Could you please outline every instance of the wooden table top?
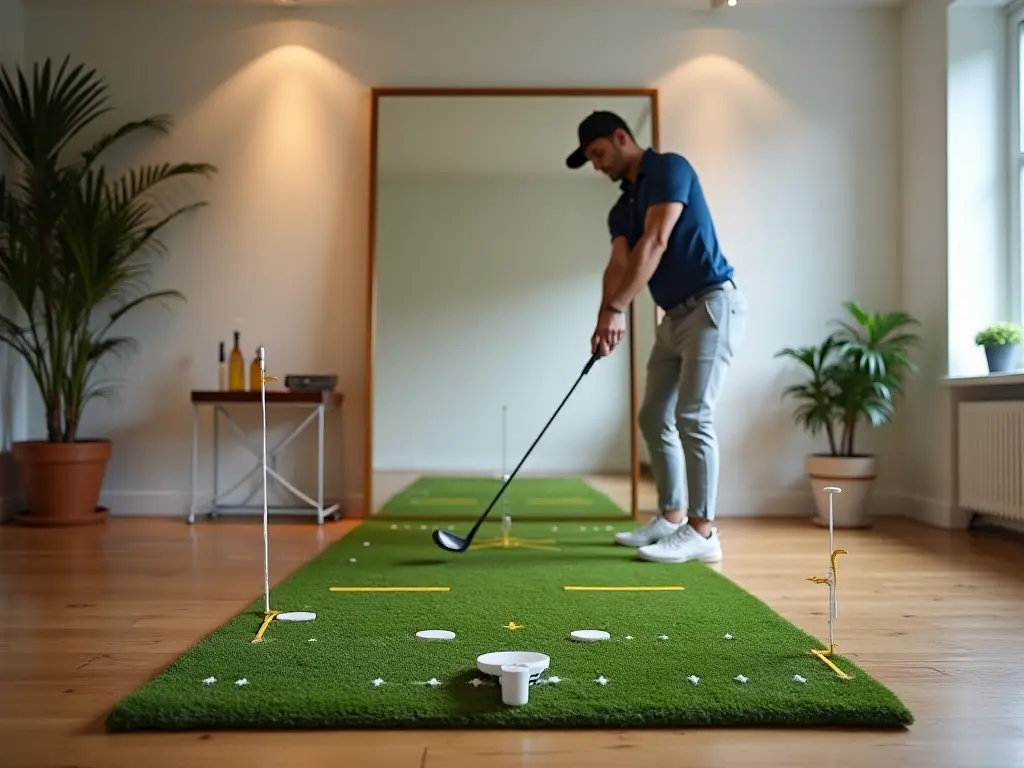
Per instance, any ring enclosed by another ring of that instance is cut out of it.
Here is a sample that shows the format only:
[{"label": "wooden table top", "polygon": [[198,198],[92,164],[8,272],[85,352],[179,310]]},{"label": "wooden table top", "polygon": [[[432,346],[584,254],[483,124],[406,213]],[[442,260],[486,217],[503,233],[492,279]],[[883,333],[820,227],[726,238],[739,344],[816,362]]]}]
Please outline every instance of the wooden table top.
[{"label": "wooden table top", "polygon": [[[295,391],[283,389],[267,389],[266,394],[266,404],[305,404],[314,405],[323,404],[338,408],[342,403],[344,398],[342,393],[333,390],[313,391]],[[225,404],[261,404],[261,393],[256,391],[191,390],[191,403],[212,405]]]}]

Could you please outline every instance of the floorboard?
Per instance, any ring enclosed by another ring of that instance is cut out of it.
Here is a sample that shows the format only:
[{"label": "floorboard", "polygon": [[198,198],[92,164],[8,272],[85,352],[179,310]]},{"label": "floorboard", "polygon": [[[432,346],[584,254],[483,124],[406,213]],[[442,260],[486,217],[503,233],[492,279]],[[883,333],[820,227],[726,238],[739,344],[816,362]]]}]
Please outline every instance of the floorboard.
[{"label": "floorboard", "polygon": [[[263,539],[258,519],[202,521],[191,527],[178,520],[114,519],[103,528],[51,531],[0,527],[0,736],[5,746],[1,764],[25,768],[69,766],[130,767],[257,765],[435,767],[587,766],[872,766],[1021,766],[1024,759],[1024,570],[1014,563],[1024,546],[993,534],[948,532],[888,519],[872,530],[838,533],[837,546],[846,547],[840,596],[842,611],[837,637],[843,653],[901,694],[918,719],[907,733],[862,733],[834,731],[720,730],[557,732],[448,731],[268,733],[104,734],[101,722],[108,708],[262,593]],[[721,570],[797,624],[822,637],[826,634],[827,591],[804,580],[827,571],[826,534],[805,520],[723,520],[720,525],[727,558]],[[349,520],[319,527],[298,519],[274,522],[271,544],[272,581],[278,582],[353,528]]]}]

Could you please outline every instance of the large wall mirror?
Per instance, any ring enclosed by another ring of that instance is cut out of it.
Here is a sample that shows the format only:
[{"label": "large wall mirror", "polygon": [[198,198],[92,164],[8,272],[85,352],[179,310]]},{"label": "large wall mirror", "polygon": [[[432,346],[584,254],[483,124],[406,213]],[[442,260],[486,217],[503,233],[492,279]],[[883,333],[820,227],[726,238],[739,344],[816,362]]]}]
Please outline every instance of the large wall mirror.
[{"label": "large wall mirror", "polygon": [[[586,365],[610,248],[607,213],[620,193],[619,185],[591,167],[570,171],[564,161],[575,145],[578,122],[594,110],[612,110],[626,119],[641,147],[657,147],[657,99],[653,90],[512,91],[378,89],[373,95],[368,385],[367,510],[372,516],[411,520],[473,520],[481,514],[555,412]],[[507,489],[490,519],[615,521],[637,518],[641,452],[636,421],[646,356],[655,328],[655,308],[645,290],[630,311],[627,339],[584,377]]]}]

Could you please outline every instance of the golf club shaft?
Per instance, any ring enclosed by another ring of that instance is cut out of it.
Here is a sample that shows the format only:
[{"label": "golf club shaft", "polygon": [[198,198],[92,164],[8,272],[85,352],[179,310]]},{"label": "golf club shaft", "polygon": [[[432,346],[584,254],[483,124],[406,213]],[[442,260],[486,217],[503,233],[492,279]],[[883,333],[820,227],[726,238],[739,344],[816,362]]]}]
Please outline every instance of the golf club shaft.
[{"label": "golf club shaft", "polygon": [[509,484],[518,472],[571,396],[581,381],[585,377],[599,357],[599,353],[594,353],[574,384],[550,418],[513,471],[503,483],[497,494],[468,534],[467,541],[471,541],[491,510],[500,498]]}]

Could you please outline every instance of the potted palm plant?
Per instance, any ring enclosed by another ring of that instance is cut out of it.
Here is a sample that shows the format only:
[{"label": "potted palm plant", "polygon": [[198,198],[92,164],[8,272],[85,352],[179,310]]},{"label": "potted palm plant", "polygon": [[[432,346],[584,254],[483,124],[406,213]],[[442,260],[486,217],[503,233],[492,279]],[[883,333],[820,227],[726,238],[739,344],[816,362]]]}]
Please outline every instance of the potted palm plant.
[{"label": "potted palm plant", "polygon": [[856,440],[861,423],[876,428],[892,421],[898,398],[902,395],[904,377],[918,370],[910,358],[911,348],[919,344],[921,338],[910,329],[920,323],[906,312],[868,312],[852,301],[844,304],[851,319],[837,322],[838,328],[816,346],[786,347],[775,355],[795,361],[803,368],[805,379],[784,389],[783,395],[796,401],[795,422],[813,436],[825,433],[829,451],[805,456],[805,469],[815,496],[817,514],[813,520],[820,524],[828,525],[828,500],[823,488],[836,485],[843,491],[834,498],[834,524],[838,527],[867,527],[870,523],[868,510],[877,472],[877,456],[857,451]]},{"label": "potted palm plant", "polygon": [[176,290],[147,291],[145,280],[164,248],[157,237],[169,223],[205,203],[193,203],[165,212],[154,194],[174,178],[212,175],[216,170],[207,163],[156,164],[133,168],[115,178],[108,175],[99,158],[127,138],[146,132],[167,134],[173,122],[163,115],[125,123],[109,132],[101,132],[96,123],[109,111],[107,85],[95,70],[65,60],[58,67],[48,59],[31,71],[0,69],[0,141],[11,156],[12,174],[0,177],[0,291],[8,295],[0,305],[0,338],[23,359],[37,387],[45,416],[45,438],[16,442],[11,446],[28,509],[19,518],[33,525],[77,525],[103,520],[106,511],[99,508],[99,498],[111,450],[110,440],[83,436],[79,431],[85,407],[96,397],[110,397],[115,388],[96,379],[102,363],[133,349],[133,339],[118,331],[118,323],[149,302],[185,298]]}]

